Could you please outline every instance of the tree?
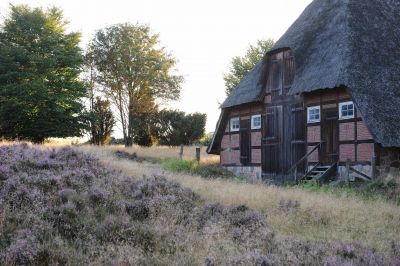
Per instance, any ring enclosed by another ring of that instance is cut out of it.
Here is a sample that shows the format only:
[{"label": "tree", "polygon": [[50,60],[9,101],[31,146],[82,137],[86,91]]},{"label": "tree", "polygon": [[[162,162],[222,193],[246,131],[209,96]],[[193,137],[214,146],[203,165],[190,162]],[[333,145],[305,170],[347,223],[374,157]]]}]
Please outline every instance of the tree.
[{"label": "tree", "polygon": [[112,111],[111,112],[110,104],[108,100],[103,100],[97,96],[93,106],[93,110],[91,114],[91,130],[92,136],[91,143],[98,145],[104,145],[111,136],[115,122]]},{"label": "tree", "polygon": [[55,8],[51,8],[44,11],[40,8],[32,9],[23,5],[15,6],[11,5],[9,14],[0,29],[0,136],[10,139],[27,139],[41,144],[47,137],[58,137],[81,136],[86,126],[86,118],[81,100],[86,95],[86,90],[79,78],[81,72],[82,56],[81,50],[78,45],[80,40],[80,33],[66,33],[67,22],[64,20],[62,10]]},{"label": "tree", "polygon": [[174,74],[174,68],[176,64],[176,60],[159,45],[159,39],[158,35],[151,34],[149,26],[137,24],[135,25],[127,24],[118,24],[98,31],[90,44],[89,49],[94,55],[94,63],[98,73],[97,80],[104,88],[104,92],[117,108],[126,146],[132,145],[135,134],[135,122],[148,111],[143,111],[138,108],[139,100],[144,96],[153,101],[172,100],[179,98],[180,90],[180,84],[184,81],[181,76]]},{"label": "tree", "polygon": [[157,136],[159,144],[172,146],[184,144],[185,145],[190,145],[199,140],[204,136],[205,130],[206,118],[206,114],[197,113],[189,114],[185,114],[185,112],[174,110],[163,110],[158,113],[154,126],[153,132]]},{"label": "tree", "polygon": [[240,56],[236,56],[232,59],[230,68],[228,73],[225,73],[223,77],[225,82],[225,91],[228,96],[236,87],[239,83],[262,59],[266,52],[272,48],[275,42],[271,39],[267,40],[259,40],[256,45],[250,45],[246,52],[245,56],[241,57]]}]

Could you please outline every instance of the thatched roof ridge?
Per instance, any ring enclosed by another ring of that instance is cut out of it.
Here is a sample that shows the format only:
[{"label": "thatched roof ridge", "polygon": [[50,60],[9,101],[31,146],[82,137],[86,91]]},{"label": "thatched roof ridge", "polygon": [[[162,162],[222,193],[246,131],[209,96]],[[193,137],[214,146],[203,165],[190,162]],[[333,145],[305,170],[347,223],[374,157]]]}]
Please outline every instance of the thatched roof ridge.
[{"label": "thatched roof ridge", "polygon": [[[374,136],[375,140],[385,146],[400,146],[400,0],[314,0],[279,40],[268,54],[282,48],[290,48],[295,53],[296,73],[290,94],[309,92],[320,89],[330,89],[342,86],[346,86],[368,127]],[[232,94],[220,107],[225,108],[261,100],[262,90],[263,67],[267,55],[243,80]]]}]

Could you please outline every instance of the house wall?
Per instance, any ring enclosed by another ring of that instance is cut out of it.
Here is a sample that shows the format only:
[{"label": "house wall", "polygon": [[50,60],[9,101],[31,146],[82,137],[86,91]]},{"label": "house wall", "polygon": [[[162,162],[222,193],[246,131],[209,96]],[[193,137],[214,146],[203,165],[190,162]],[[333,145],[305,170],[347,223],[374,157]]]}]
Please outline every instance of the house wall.
[{"label": "house wall", "polygon": [[230,124],[231,118],[239,117],[242,125],[243,122],[251,124],[251,115],[262,115],[262,104],[253,104],[249,105],[236,107],[229,110],[228,120],[225,126],[225,131],[221,143],[221,152],[220,150],[221,165],[227,169],[239,175],[247,176],[252,179],[261,179],[261,137],[262,139],[261,129],[249,129],[248,135],[249,133],[248,143],[244,143],[245,147],[249,148],[249,161],[245,164],[241,162],[241,147],[243,147],[240,130],[231,132],[231,125]]},{"label": "house wall", "polygon": [[[352,119],[339,120],[339,103],[342,102],[351,101],[351,97],[345,88],[337,88],[339,89],[327,90],[322,90],[305,94],[305,101],[306,107],[316,106],[320,106],[321,110],[321,123],[307,123],[307,143],[309,151],[323,139],[321,135],[323,124],[322,112],[327,109],[333,110],[337,109],[338,121],[337,138],[338,152],[337,159],[339,162],[339,174],[344,175],[345,165],[348,158],[352,161],[355,168],[369,175],[372,173],[372,169],[371,165],[372,159],[375,155],[375,144],[372,135],[362,119],[361,116],[356,107],[355,108],[355,117]],[[308,162],[311,164],[316,162],[321,159],[317,150],[309,158]]]}]

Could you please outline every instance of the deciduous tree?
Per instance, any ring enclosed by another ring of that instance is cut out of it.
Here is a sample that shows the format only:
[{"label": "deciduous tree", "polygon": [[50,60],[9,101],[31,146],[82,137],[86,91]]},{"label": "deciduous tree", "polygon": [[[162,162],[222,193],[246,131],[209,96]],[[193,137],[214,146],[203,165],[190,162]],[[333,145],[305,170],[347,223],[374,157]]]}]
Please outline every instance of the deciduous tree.
[{"label": "deciduous tree", "polygon": [[94,62],[98,72],[97,80],[105,89],[104,91],[107,96],[115,105],[119,113],[118,118],[121,124],[126,147],[132,145],[135,135],[135,121],[148,111],[142,111],[138,106],[143,95],[154,101],[171,100],[179,98],[180,91],[183,78],[174,72],[176,61],[159,43],[159,36],[151,33],[148,26],[138,24],[134,25],[126,23],[114,25],[98,31],[90,44],[89,49],[93,54]]},{"label": "deciduous tree", "polygon": [[250,45],[246,52],[245,56],[241,57],[240,56],[236,56],[232,59],[230,69],[229,67],[229,72],[224,74],[225,87],[225,91],[228,96],[236,87],[243,78],[249,73],[251,69],[255,67],[258,62],[262,59],[266,52],[272,48],[275,42],[271,39],[267,40],[259,40],[256,45]]},{"label": "deciduous tree", "polygon": [[98,145],[104,145],[111,136],[115,122],[112,111],[111,112],[110,104],[108,100],[103,100],[99,97],[96,97],[91,114],[91,132],[92,138],[91,143]]},{"label": "deciduous tree", "polygon": [[86,118],[81,100],[86,95],[86,90],[79,78],[81,72],[82,56],[81,50],[78,45],[80,40],[80,33],[67,33],[66,29],[67,23],[63,17],[63,13],[60,9],[52,8],[45,10],[38,8],[33,9],[23,5],[15,6],[10,5],[10,13],[5,19],[0,28],[0,136],[11,139],[26,139],[35,142],[43,142],[46,137],[59,137],[80,136],[86,126]]},{"label": "deciduous tree", "polygon": [[204,136],[205,130],[206,118],[206,114],[197,113],[189,114],[185,114],[185,112],[174,110],[161,110],[157,115],[155,120],[153,132],[158,137],[159,144],[172,146],[184,144],[185,145],[190,145],[199,140]]}]

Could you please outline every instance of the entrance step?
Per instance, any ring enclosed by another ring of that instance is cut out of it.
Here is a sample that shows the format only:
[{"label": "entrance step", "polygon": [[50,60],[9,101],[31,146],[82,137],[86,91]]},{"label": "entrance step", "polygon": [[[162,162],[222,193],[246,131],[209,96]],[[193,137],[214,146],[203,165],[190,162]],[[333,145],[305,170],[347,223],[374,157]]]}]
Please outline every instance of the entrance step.
[{"label": "entrance step", "polygon": [[304,175],[303,180],[313,180],[321,182],[327,181],[329,177],[331,177],[337,170],[337,163],[336,163],[329,165],[325,165],[317,166],[309,172]]}]

